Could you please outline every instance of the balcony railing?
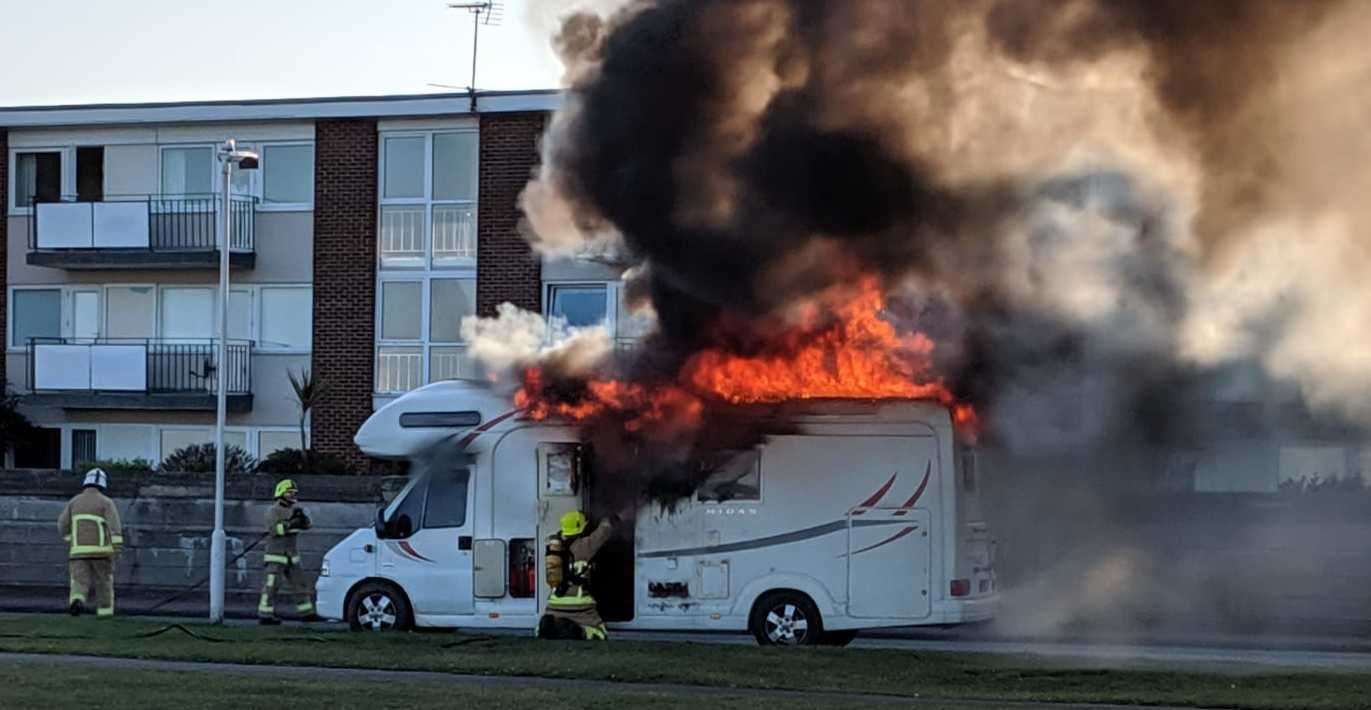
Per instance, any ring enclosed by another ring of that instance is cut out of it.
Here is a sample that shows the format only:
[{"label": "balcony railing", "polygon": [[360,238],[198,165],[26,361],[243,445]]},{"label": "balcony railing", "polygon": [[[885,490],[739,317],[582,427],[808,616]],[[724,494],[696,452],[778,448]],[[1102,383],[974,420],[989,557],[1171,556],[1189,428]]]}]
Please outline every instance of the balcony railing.
[{"label": "balcony railing", "polygon": [[218,377],[224,376],[229,395],[247,395],[251,393],[251,364],[252,342],[228,340],[226,366],[220,368],[218,341],[209,340],[85,339],[36,338],[28,344],[28,388],[35,394],[69,393],[167,395],[217,395]]},{"label": "balcony railing", "polygon": [[[34,203],[29,224],[29,263],[37,265],[77,268],[108,268],[122,265],[142,268],[164,261],[170,266],[215,266],[222,219],[219,196],[208,194],[193,195],[134,195],[106,196],[102,201],[82,201],[68,197],[55,201]],[[250,258],[254,250],[256,197],[232,197],[228,203],[235,219],[229,242],[231,256],[238,266],[243,266],[243,257]]]}]

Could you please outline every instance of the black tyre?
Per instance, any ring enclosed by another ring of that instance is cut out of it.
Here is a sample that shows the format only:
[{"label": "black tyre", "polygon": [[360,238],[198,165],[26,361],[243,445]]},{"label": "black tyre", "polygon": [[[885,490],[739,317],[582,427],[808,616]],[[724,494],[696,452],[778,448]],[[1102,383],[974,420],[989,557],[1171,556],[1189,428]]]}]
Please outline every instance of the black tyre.
[{"label": "black tyre", "polygon": [[816,645],[824,635],[821,618],[816,606],[808,596],[797,592],[781,591],[764,595],[754,607],[751,615],[749,627],[759,644],[765,646],[791,646]]},{"label": "black tyre", "polygon": [[408,603],[403,594],[393,585],[381,582],[365,582],[353,591],[346,610],[346,618],[353,630],[362,631],[375,631],[408,630],[412,625],[412,618]]},{"label": "black tyre", "polygon": [[858,635],[858,630],[843,630],[839,631],[828,631],[823,633],[820,637],[818,643],[825,646],[844,647],[850,644]]}]

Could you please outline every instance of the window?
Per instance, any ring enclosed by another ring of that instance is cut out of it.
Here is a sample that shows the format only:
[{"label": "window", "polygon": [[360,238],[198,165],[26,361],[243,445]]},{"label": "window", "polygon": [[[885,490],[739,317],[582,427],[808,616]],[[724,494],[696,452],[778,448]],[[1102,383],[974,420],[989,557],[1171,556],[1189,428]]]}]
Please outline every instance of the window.
[{"label": "window", "polygon": [[72,462],[75,467],[80,468],[83,464],[87,464],[98,460],[97,447],[97,431],[88,429],[72,429],[71,434]]},{"label": "window", "polygon": [[157,433],[154,427],[133,425],[102,425],[99,430],[98,445],[99,458],[103,460],[134,459],[154,459],[157,448]]},{"label": "window", "polygon": [[263,184],[262,195],[264,206],[283,205],[306,205],[313,202],[314,182],[314,146],[305,144],[291,145],[268,145],[263,146],[261,170]]},{"label": "window", "polygon": [[[230,289],[227,339],[232,340],[252,340],[253,291],[249,290]],[[216,327],[213,337],[217,339],[218,331]],[[215,308],[218,304],[216,299]]]},{"label": "window", "polygon": [[38,151],[15,153],[14,206],[20,209],[28,208],[36,202],[54,202],[60,199],[62,191],[62,151]]},{"label": "window", "polygon": [[379,246],[382,268],[448,268],[473,266],[476,254],[476,232],[479,135],[471,131],[394,135],[383,138]]},{"label": "window", "polygon": [[262,287],[261,292],[261,331],[258,345],[261,349],[310,350],[312,342],[312,287]]},{"label": "window", "polygon": [[407,538],[417,530],[425,505],[425,501],[428,488],[420,482],[412,487],[396,507],[386,522],[384,537],[397,538]]},{"label": "window", "polygon": [[155,337],[157,316],[156,303],[156,290],[150,286],[111,286],[106,289],[106,330],[110,338],[146,339]]},{"label": "window", "polygon": [[14,347],[26,347],[31,338],[57,338],[61,336],[62,324],[62,292],[58,289],[48,289],[34,290],[14,290],[12,334]]},{"label": "window", "polygon": [[474,316],[476,310],[475,281],[470,279],[434,279],[430,282],[431,292],[429,327],[429,341],[439,343],[455,343],[461,341],[460,328],[463,318]]},{"label": "window", "polygon": [[382,300],[381,339],[386,340],[421,340],[421,321],[422,295],[420,282],[384,282],[382,286]]},{"label": "window", "polygon": [[552,317],[562,319],[568,326],[581,327],[598,325],[606,322],[607,314],[607,292],[604,285],[555,285],[550,287],[550,313]]},{"label": "window", "polygon": [[258,444],[258,459],[265,459],[274,452],[289,449],[301,449],[300,431],[276,431],[264,430],[259,433]]},{"label": "window", "polygon": [[215,294],[212,288],[163,288],[161,296],[161,336],[165,339],[209,339],[215,336],[214,317]]},{"label": "window", "polygon": [[469,469],[463,468],[450,472],[445,471],[437,473],[430,480],[423,525],[425,529],[437,528],[460,527],[465,524],[465,518],[469,477]]},{"label": "window", "polygon": [[207,147],[183,147],[163,148],[161,154],[161,194],[166,197],[182,195],[204,195],[213,193],[214,164],[215,160],[213,148]]},{"label": "window", "polygon": [[705,464],[714,470],[699,488],[698,499],[703,502],[753,502],[760,501],[761,493],[760,468],[760,456],[757,450],[740,452],[723,452]]}]

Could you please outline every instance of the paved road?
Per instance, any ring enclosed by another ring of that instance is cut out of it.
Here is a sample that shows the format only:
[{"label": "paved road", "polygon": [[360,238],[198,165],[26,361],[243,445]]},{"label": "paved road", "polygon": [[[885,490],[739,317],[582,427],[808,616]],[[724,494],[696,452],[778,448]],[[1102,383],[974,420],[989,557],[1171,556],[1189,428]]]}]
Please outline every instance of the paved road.
[{"label": "paved road", "polygon": [[[1133,710],[1135,706],[994,701],[972,701],[901,697],[877,694],[785,691],[707,687],[671,684],[629,683],[524,677],[464,675],[413,671],[390,671],[316,667],[267,666],[130,659],[61,655],[0,653],[0,665],[29,665],[101,668],[133,671],[207,672],[248,676],[270,674],[273,678],[296,677],[315,679],[328,675],[348,680],[374,680],[381,682],[475,685],[485,688],[493,687],[569,691],[576,693],[611,690],[669,695],[673,697],[692,696],[705,700],[724,697],[756,700],[758,707],[786,707],[802,699],[808,707],[827,701],[848,704],[859,703],[865,706],[927,707],[983,710],[987,708],[1053,708],[1059,710]],[[1177,708],[1149,706],[1154,710],[1181,710]]]}]

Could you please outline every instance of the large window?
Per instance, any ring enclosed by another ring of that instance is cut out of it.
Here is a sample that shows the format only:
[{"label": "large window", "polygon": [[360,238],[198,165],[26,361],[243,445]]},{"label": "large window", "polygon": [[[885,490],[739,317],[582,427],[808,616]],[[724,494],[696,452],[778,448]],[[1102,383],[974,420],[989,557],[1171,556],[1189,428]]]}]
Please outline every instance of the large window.
[{"label": "large window", "polygon": [[552,318],[559,319],[567,325],[575,327],[587,327],[606,323],[609,314],[607,288],[603,285],[552,285],[550,289],[550,302],[549,313]]},{"label": "large window", "polygon": [[259,348],[265,350],[288,350],[305,351],[311,349],[312,337],[312,287],[261,287],[261,310]]},{"label": "large window", "polygon": [[191,147],[164,147],[161,151],[161,192],[164,197],[184,196],[188,195],[206,197],[214,192],[215,157],[213,148],[209,146],[195,146]]},{"label": "large window", "polygon": [[448,268],[473,266],[476,254],[476,214],[479,137],[475,131],[405,133],[382,136],[379,255],[382,268]]},{"label": "large window", "polygon": [[56,338],[62,335],[62,293],[60,289],[14,290],[12,309],[12,346],[19,348],[26,347],[31,338]]},{"label": "large window", "polygon": [[210,288],[176,288],[162,288],[160,316],[160,329],[162,338],[176,340],[192,340],[209,339],[216,336],[215,321],[215,291]]},{"label": "large window", "polygon": [[479,373],[467,354],[460,330],[461,320],[475,314],[475,280],[468,278],[443,278],[435,274],[422,278],[385,278],[380,284],[376,388],[379,393],[397,393],[411,390],[428,382],[477,377]]},{"label": "large window", "polygon": [[14,186],[12,206],[17,209],[26,209],[36,202],[51,202],[59,200],[63,192],[62,164],[63,152],[55,150],[19,152],[14,153]]},{"label": "large window", "polygon": [[607,282],[555,282],[547,284],[544,297],[545,311],[553,322],[575,327],[603,325],[616,342],[616,346],[623,349],[632,348],[638,340],[650,333],[655,327],[655,321],[648,308],[646,311],[631,309],[626,301],[624,283],[611,281]]},{"label": "large window", "polygon": [[282,208],[288,206],[307,206],[313,203],[314,181],[314,147],[309,144],[267,144],[261,147],[261,197],[265,208]]},{"label": "large window", "polygon": [[430,481],[423,524],[424,529],[462,527],[465,523],[469,475],[469,470],[465,468],[454,471],[442,471],[435,473]]},{"label": "large window", "polygon": [[[159,460],[163,460],[175,452],[186,447],[213,443],[215,438],[213,430],[208,428],[168,428],[161,430]],[[248,451],[247,432],[241,430],[233,431],[225,430],[224,439],[226,445]]]}]

